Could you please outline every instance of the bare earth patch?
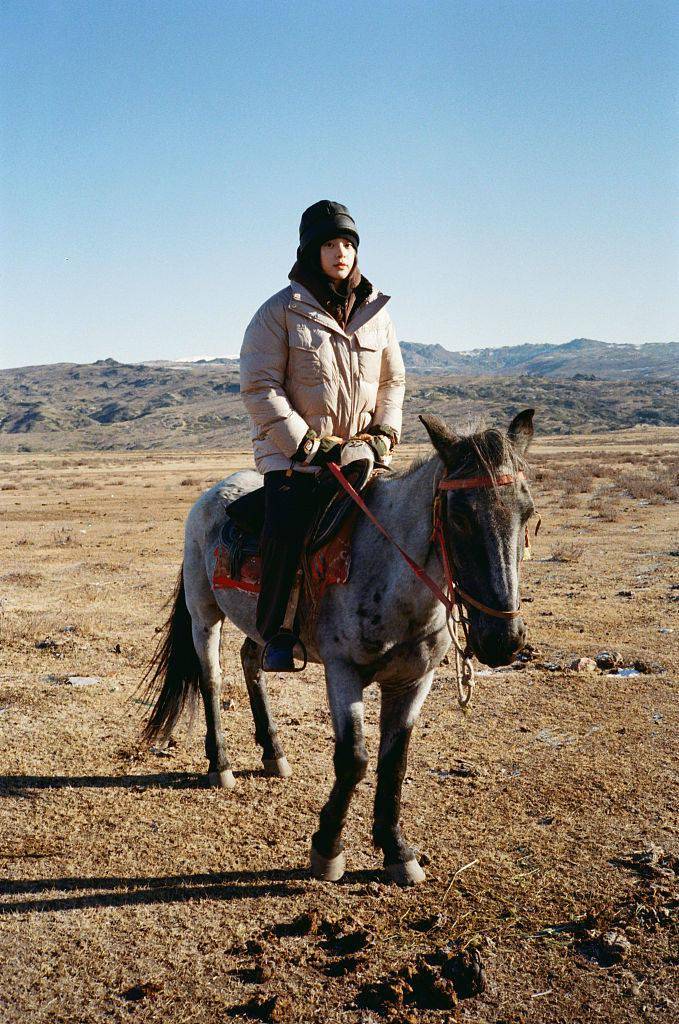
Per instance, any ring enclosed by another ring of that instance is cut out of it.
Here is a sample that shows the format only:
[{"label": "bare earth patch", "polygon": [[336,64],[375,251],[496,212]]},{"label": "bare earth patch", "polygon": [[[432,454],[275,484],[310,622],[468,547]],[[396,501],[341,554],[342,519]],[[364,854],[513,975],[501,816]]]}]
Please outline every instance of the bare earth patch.
[{"label": "bare earth patch", "polygon": [[[676,431],[647,429],[536,443],[532,474],[542,528],[523,576],[531,649],[513,668],[481,674],[470,714],[457,709],[449,668],[442,667],[413,739],[403,809],[408,835],[427,860],[427,883],[410,891],[385,885],[370,838],[379,699],[373,687],[367,693],[367,739],[373,765],[352,806],[345,838],[350,870],[338,886],[309,879],[308,844],[332,778],[332,733],[320,670],[271,679],[271,695],[294,776],[288,782],[264,777],[237,655],[240,638],[227,624],[223,638],[224,711],[238,786],[231,794],[204,788],[203,722],[179,728],[175,747],[149,751],[139,747],[139,728],[146,709],[134,694],[177,572],[185,514],[203,488],[250,461],[241,453],[103,453],[5,456],[0,463],[4,488],[0,496],[3,563],[0,572],[0,738],[0,1019],[9,1022],[159,1021],[215,1024],[226,1021],[439,1022],[458,1020],[478,1024],[663,1021],[676,1020],[677,855],[677,596]],[[579,672],[566,666],[614,649],[616,656]],[[69,677],[95,679],[87,685],[68,684]]]}]

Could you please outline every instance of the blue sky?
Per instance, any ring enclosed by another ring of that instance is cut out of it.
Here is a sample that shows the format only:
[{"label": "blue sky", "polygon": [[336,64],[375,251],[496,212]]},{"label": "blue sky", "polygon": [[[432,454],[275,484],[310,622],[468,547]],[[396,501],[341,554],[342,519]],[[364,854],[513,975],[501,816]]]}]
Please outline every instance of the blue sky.
[{"label": "blue sky", "polygon": [[294,256],[301,210],[322,197],[347,203],[361,232],[360,262],[367,277],[393,297],[390,307],[401,338],[457,349],[586,337],[632,342],[679,340],[677,202],[677,97],[678,9],[674,3],[551,0],[427,3],[204,2],[157,0],[4,0],[0,28],[2,41],[0,192],[1,366],[114,356],[122,360],[234,354],[254,309],[285,284]]}]

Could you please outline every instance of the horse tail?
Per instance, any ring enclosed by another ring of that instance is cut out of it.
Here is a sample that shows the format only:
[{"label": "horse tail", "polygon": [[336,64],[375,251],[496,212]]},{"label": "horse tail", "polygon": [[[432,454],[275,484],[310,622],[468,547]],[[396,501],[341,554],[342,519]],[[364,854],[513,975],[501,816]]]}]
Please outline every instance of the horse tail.
[{"label": "horse tail", "polygon": [[158,644],[141,683],[142,688],[146,683],[143,693],[144,699],[149,700],[156,696],[155,703],[141,736],[145,742],[164,741],[168,739],[185,708],[193,709],[198,694],[201,669],[193,641],[191,617],[186,603],[182,565],[179,572],[173,596],[168,603],[173,605],[162,631]]}]

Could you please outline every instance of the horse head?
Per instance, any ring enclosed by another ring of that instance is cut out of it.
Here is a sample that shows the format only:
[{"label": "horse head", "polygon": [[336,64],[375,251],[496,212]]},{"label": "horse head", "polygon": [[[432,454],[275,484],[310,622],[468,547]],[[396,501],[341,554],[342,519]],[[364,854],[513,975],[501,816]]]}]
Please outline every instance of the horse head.
[{"label": "horse head", "polygon": [[445,468],[444,474],[437,479],[441,527],[446,554],[457,589],[467,612],[469,646],[479,660],[491,666],[508,664],[525,643],[526,630],[520,613],[519,572],[524,550],[526,524],[535,509],[523,471],[524,457],[533,435],[533,409],[518,413],[504,433],[494,428],[467,435],[456,434],[436,415],[419,416]]}]

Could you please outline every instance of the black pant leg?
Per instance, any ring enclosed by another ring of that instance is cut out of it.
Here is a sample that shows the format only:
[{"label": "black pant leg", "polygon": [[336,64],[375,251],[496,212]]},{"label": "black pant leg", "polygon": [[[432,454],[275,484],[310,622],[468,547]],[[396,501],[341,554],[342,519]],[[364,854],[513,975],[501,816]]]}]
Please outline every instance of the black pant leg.
[{"label": "black pant leg", "polygon": [[271,639],[282,627],[289,598],[293,587],[306,533],[316,512],[318,500],[315,476],[294,471],[289,477],[284,471],[266,473],[264,478],[265,496],[264,525],[260,545],[262,565],[261,588],[257,606],[257,630],[265,641]]}]

